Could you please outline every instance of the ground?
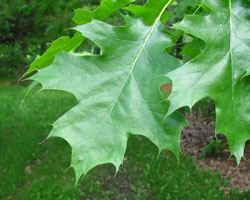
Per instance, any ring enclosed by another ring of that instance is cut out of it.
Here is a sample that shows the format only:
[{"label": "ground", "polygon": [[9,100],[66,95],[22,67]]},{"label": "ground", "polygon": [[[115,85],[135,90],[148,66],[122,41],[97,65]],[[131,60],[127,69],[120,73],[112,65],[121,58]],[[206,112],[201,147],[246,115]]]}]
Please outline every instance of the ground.
[{"label": "ground", "polygon": [[[158,152],[156,147],[144,137],[132,136],[129,141],[124,163],[115,177],[115,168],[111,165],[103,165],[93,169],[74,187],[74,173],[72,169],[66,170],[70,163],[71,150],[68,144],[64,141],[57,138],[49,140],[41,144],[48,134],[51,128],[50,124],[69,109],[75,105],[76,101],[72,96],[62,92],[48,91],[30,95],[21,107],[21,101],[25,93],[25,87],[18,86],[0,85],[0,185],[0,199],[6,200],[11,199],[38,200],[42,199],[49,200],[111,199],[170,199],[184,200],[189,199],[196,200],[205,199],[218,200],[228,199],[239,200],[250,199],[250,191],[241,192],[237,189],[232,189],[228,179],[223,179],[220,174],[206,170],[197,169],[195,162],[208,162],[197,159],[195,161],[190,155],[180,155],[179,165],[173,154],[167,151],[162,152],[158,158]],[[230,191],[226,194],[222,188],[226,188]],[[189,133],[184,131],[183,137]],[[209,162],[213,160],[208,158]],[[190,149],[188,145],[186,149]]]},{"label": "ground", "polygon": [[[229,185],[235,188],[240,188],[241,191],[250,190],[250,140],[246,144],[244,157],[241,161],[238,167],[234,157],[230,157],[229,147],[225,135],[217,135],[217,138],[221,140],[224,147],[222,151],[217,155],[212,155],[204,159],[200,159],[202,156],[202,148],[208,144],[210,140],[215,137],[214,133],[215,127],[215,120],[206,121],[200,113],[198,117],[192,114],[192,115],[188,114],[187,117],[190,126],[185,128],[182,133],[181,144],[181,148],[183,153],[190,155],[195,159],[198,168],[203,169],[207,169],[221,173],[223,179],[230,177],[231,181]],[[228,194],[229,188],[223,188]]]}]

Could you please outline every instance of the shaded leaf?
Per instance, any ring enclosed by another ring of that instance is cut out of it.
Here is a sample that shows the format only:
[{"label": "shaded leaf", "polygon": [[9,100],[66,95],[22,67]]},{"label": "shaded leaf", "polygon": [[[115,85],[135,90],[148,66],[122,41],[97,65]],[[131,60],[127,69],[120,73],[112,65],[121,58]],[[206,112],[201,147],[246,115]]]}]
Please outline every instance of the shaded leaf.
[{"label": "shaded leaf", "polygon": [[176,16],[180,17],[188,7],[194,8],[197,4],[197,0],[186,0],[184,1],[180,1],[182,2],[178,3],[178,5],[175,11],[176,15]]},{"label": "shaded leaf", "polygon": [[191,43],[184,46],[181,50],[180,55],[185,55],[184,62],[185,62],[187,58],[189,60],[195,57],[200,54],[205,47],[205,45],[203,41],[195,37]]},{"label": "shaded leaf", "polygon": [[250,74],[250,68],[249,66],[245,75],[245,76],[249,76]]},{"label": "shaded leaf", "polygon": [[101,7],[99,7],[93,11],[91,11],[83,9],[75,9],[75,14],[73,18],[73,20],[76,24],[81,25],[91,22],[92,19],[95,19],[103,21],[104,20],[110,16],[115,12],[132,2],[135,0],[102,0],[100,6]]},{"label": "shaded leaf", "polygon": [[[172,0],[156,0],[158,1],[152,0],[148,0],[146,4],[145,5],[141,5],[131,4],[128,6],[123,8],[123,9],[131,11],[133,14],[134,12],[135,17],[141,17],[146,24],[151,25],[153,24],[155,20],[159,15],[159,14],[161,11],[163,6],[167,4],[172,2]],[[168,16],[168,12],[164,12],[161,17],[161,21],[164,22],[168,19],[169,15]]]}]

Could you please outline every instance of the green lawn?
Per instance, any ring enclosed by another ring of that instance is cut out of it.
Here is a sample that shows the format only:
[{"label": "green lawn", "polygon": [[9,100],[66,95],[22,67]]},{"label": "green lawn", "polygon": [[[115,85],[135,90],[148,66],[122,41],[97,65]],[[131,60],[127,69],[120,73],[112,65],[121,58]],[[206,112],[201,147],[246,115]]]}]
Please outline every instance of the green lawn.
[{"label": "green lawn", "polygon": [[116,176],[114,176],[115,171],[113,165],[108,165],[100,166],[92,170],[74,188],[74,173],[72,169],[66,170],[70,163],[70,158],[71,150],[68,144],[64,141],[58,138],[51,139],[41,144],[48,134],[51,127],[49,124],[53,123],[56,119],[73,106],[76,102],[72,96],[62,92],[48,91],[29,95],[21,110],[20,104],[25,92],[25,88],[18,86],[0,86],[0,199],[6,200],[10,199],[19,200],[42,200],[105,199],[158,199],[168,200],[166,199],[196,200],[207,199],[216,200],[230,199],[237,200],[250,199],[250,191],[240,195],[236,190],[231,196],[227,196],[219,189],[226,184],[222,182],[219,175],[206,171],[200,171],[196,170],[193,160],[188,156],[181,155],[179,166],[173,155],[166,151],[161,153],[159,159],[157,159],[157,148],[145,138],[132,136],[129,142],[124,164],[120,169]]}]

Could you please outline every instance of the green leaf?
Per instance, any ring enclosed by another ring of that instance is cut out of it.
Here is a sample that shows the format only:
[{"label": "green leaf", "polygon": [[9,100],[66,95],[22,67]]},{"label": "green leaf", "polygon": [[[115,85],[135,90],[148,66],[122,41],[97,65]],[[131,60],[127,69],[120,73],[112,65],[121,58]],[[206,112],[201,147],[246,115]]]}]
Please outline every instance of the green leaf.
[{"label": "green leaf", "polygon": [[190,60],[190,58],[194,58],[195,57],[201,53],[205,46],[203,41],[195,37],[192,42],[188,44],[183,47],[182,48],[181,53],[180,51],[180,55],[185,55],[184,61],[185,63],[186,59]]},{"label": "green leaf", "polygon": [[[151,25],[153,24],[155,20],[159,15],[159,14],[161,11],[163,6],[171,0],[157,0],[159,1],[152,0],[148,0],[148,1],[145,5],[141,5],[131,4],[128,6],[123,8],[123,9],[131,11],[133,14],[134,12],[135,17],[141,17],[146,24]],[[164,22],[169,18],[167,17],[169,17],[167,12],[164,12],[161,17],[161,21]]]},{"label": "green leaf", "polygon": [[177,17],[181,17],[183,13],[184,13],[186,9],[190,7],[193,8],[197,5],[197,0],[187,0],[183,1],[182,0],[179,4],[178,2],[178,5],[175,10],[175,14]]},{"label": "green leaf", "polygon": [[54,61],[55,55],[55,53],[58,53],[63,51],[66,52],[73,51],[81,44],[84,39],[84,38],[81,34],[77,33],[71,38],[68,36],[63,36],[52,42],[50,47],[42,56],[38,58],[32,63],[27,71],[24,75],[24,76],[29,74],[37,70],[37,69],[41,69],[46,67],[50,65]]},{"label": "green leaf", "polygon": [[250,81],[249,77],[242,79],[249,66],[250,60],[250,23],[247,19],[250,9],[244,7],[241,1],[232,1],[206,0],[202,1],[212,10],[209,16],[185,16],[184,20],[173,27],[182,30],[187,33],[191,34],[205,41],[206,47],[204,51],[198,56],[172,72],[165,75],[173,81],[173,90],[169,98],[170,104],[168,115],[177,109],[184,106],[192,107],[198,101],[208,96],[214,99],[216,107],[216,134],[221,133],[226,135],[228,140],[231,152],[237,159],[238,164],[243,155],[245,142],[250,139]]},{"label": "green leaf", "polygon": [[139,19],[134,19],[128,16],[124,16],[127,23],[126,26],[120,27],[111,26],[103,22],[94,20],[90,23],[78,27],[75,29],[94,42],[103,50],[103,55],[97,56],[75,56],[70,54],[64,53],[57,54],[54,63],[49,67],[39,70],[37,74],[33,75],[30,79],[39,82],[43,85],[43,89],[51,89],[68,91],[74,95],[78,101],[78,104],[55,122],[49,137],[60,137],[66,140],[72,148],[72,158],[71,167],[73,167],[76,173],[76,180],[78,180],[82,174],[86,174],[89,170],[97,165],[108,163],[113,163],[117,170],[122,163],[125,152],[128,139],[131,134],[143,135],[149,139],[158,147],[160,151],[164,149],[169,149],[178,157],[180,150],[180,136],[182,128],[187,125],[184,117],[176,113],[165,119],[168,108],[168,103],[164,101],[160,93],[160,87],[165,81],[165,77],[160,76],[178,67],[181,64],[179,60],[167,54],[164,50],[165,48],[173,45],[163,25],[159,22],[162,15],[169,3],[167,3],[152,26],[147,26]]},{"label": "green leaf", "polygon": [[73,20],[76,24],[81,25],[91,22],[92,18],[93,19],[101,20],[102,21],[110,16],[115,12],[132,2],[135,0],[102,0],[100,6],[101,7],[99,7],[93,11],[91,11],[83,9],[75,9],[75,14],[73,18]]},{"label": "green leaf", "polygon": [[250,66],[249,66],[245,75],[245,77],[250,75]]},{"label": "green leaf", "polygon": [[[162,9],[162,7],[168,3],[169,3],[173,2],[169,0],[157,0],[159,1],[152,0],[148,0],[146,4],[143,5],[139,5],[131,4],[128,6],[123,8],[124,10],[128,10],[132,12],[133,13],[135,18],[142,18],[144,22],[148,25],[152,25],[156,19],[159,15]],[[161,22],[163,23],[168,20],[170,13],[171,12],[164,11],[160,19]],[[170,37],[171,35],[173,44],[175,44],[178,39],[179,36],[169,32],[169,35]],[[174,47],[174,45],[165,50],[170,53]]]}]

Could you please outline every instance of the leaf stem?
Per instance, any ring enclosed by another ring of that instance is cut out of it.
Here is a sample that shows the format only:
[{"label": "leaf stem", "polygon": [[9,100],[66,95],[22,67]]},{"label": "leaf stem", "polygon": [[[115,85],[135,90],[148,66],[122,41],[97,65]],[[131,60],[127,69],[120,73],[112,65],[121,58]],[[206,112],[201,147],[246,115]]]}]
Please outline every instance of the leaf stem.
[{"label": "leaf stem", "polygon": [[203,4],[201,3],[196,9],[193,14],[194,15],[197,13]]},{"label": "leaf stem", "polygon": [[[233,1],[229,0],[229,5],[230,21],[230,52],[231,64],[232,68],[231,66],[232,73],[231,71],[232,77],[232,100],[234,112],[233,111],[234,121],[234,126],[235,124],[235,114],[236,110],[235,103],[235,96],[234,79],[234,75],[235,77],[234,70],[233,54],[232,51],[232,43],[233,37],[232,39],[233,35],[232,37],[233,32],[232,17],[232,2]],[[237,157],[237,162],[239,162],[238,159]]]}]

